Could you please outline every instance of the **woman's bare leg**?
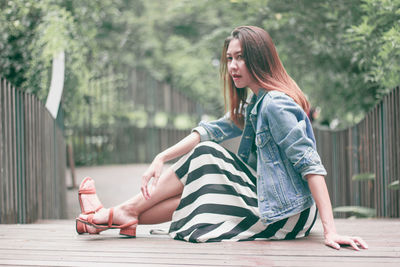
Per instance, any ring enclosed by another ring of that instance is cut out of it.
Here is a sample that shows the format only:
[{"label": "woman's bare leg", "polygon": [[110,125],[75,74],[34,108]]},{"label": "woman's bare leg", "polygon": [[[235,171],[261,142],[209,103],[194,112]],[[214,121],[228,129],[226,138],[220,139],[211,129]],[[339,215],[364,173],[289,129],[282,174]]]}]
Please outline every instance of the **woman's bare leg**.
[{"label": "woman's bare leg", "polygon": [[119,208],[123,210],[128,213],[138,216],[147,210],[155,206],[159,203],[171,198],[178,196],[180,196],[183,190],[183,184],[182,184],[172,168],[168,168],[165,172],[162,173],[157,184],[157,185],[151,193],[152,198],[146,200],[141,193],[137,194],[136,196],[129,200],[117,206]]},{"label": "woman's bare leg", "polygon": [[[140,193],[123,203],[114,207],[114,211],[113,224],[124,224],[139,218],[146,224],[166,221],[166,219],[171,218],[173,212],[179,203],[180,196],[183,190],[183,184],[182,184],[172,168],[168,168],[160,177],[157,185],[151,193],[152,198],[146,200],[141,193]],[[102,209],[94,215],[93,222],[99,224],[105,224],[108,220],[108,209]],[[86,216],[81,215],[84,219]]]},{"label": "woman's bare leg", "polygon": [[156,224],[171,221],[173,212],[175,211],[179,204],[181,199],[181,195],[179,195],[165,200],[157,204],[139,215],[139,224]]}]

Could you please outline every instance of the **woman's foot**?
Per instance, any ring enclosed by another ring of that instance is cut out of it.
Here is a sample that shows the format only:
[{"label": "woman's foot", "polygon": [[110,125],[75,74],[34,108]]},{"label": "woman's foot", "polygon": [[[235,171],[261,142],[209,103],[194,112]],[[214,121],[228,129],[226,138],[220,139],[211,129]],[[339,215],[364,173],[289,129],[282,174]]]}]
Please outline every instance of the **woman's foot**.
[{"label": "woman's foot", "polygon": [[[90,177],[86,177],[81,183],[79,187],[78,196],[79,201],[81,210],[81,214],[92,214],[98,211],[103,208],[103,206],[100,201],[96,193],[95,184],[94,180]],[[76,231],[80,234],[89,233],[93,234],[97,234],[101,232],[101,229],[97,229],[88,225],[81,223],[83,222],[76,221]]]},{"label": "woman's foot", "polygon": [[[101,208],[98,212],[89,215],[83,214],[79,215],[78,221],[80,220],[86,224],[89,233],[96,233],[93,231],[105,230],[113,228],[117,228],[121,229],[120,234],[124,234],[130,236],[135,236],[135,232],[138,221],[138,216],[134,215],[120,207],[114,207],[116,208],[109,209]],[[128,227],[123,227],[125,225]]]}]

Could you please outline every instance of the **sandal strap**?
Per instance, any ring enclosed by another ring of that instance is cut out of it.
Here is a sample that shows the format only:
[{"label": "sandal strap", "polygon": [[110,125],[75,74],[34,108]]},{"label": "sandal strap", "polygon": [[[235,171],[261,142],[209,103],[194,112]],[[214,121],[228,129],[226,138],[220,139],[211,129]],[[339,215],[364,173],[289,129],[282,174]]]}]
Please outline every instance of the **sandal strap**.
[{"label": "sandal strap", "polygon": [[109,213],[108,223],[108,227],[112,227],[113,217],[113,208],[114,207],[110,208]]},{"label": "sandal strap", "polygon": [[[79,221],[85,224],[87,224],[98,229],[106,230],[109,229],[125,229],[138,224],[138,220],[136,219],[132,221],[122,225],[114,225],[112,224],[113,220],[113,212],[114,212],[113,208],[110,208],[109,213],[108,223],[107,225],[103,224],[97,224],[93,222],[93,219],[95,214],[93,213],[89,215],[88,215],[87,219],[84,219],[78,218]],[[135,227],[132,228],[136,228],[136,225]]]},{"label": "sandal strap", "polygon": [[93,221],[94,214],[90,214],[87,218],[87,222],[91,223],[89,224],[94,224]]},{"label": "sandal strap", "polygon": [[96,194],[96,190],[93,188],[89,189],[80,189],[78,192],[78,194]]},{"label": "sandal strap", "polygon": [[110,208],[109,213],[108,224],[108,228],[113,228],[122,229],[127,228],[138,223],[138,220],[134,220],[125,224],[121,225],[113,225],[113,221],[114,207]]},{"label": "sandal strap", "polygon": [[97,212],[104,207],[102,206],[104,205],[100,205],[98,208],[93,211],[83,212],[82,213],[82,214],[87,215],[92,214]]}]

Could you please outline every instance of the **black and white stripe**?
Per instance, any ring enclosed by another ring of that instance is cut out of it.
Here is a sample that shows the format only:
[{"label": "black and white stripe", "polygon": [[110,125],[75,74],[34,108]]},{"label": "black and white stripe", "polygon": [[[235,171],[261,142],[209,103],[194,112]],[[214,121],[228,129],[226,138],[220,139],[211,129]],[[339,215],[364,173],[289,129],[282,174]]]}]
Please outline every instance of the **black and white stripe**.
[{"label": "black and white stripe", "polygon": [[185,186],[182,195],[180,203],[173,215],[169,233],[172,238],[192,242],[241,241],[247,240],[272,239],[291,239],[306,236],[314,223],[316,216],[316,210],[315,205],[299,214],[274,223],[267,226],[263,225],[260,219],[257,200],[255,172],[240,160],[237,156],[215,143],[211,142],[202,142],[193,150],[178,161],[174,166],[175,172]]}]

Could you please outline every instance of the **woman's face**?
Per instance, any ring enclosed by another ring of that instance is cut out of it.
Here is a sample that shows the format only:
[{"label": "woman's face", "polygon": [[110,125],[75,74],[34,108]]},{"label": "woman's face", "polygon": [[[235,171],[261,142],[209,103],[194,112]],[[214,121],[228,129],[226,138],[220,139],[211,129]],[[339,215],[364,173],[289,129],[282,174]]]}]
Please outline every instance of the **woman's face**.
[{"label": "woman's face", "polygon": [[237,88],[243,88],[248,87],[256,94],[257,94],[259,87],[253,78],[250,74],[247,68],[242,52],[240,43],[238,39],[234,39],[230,41],[227,51],[227,67],[228,71],[234,82]]}]

